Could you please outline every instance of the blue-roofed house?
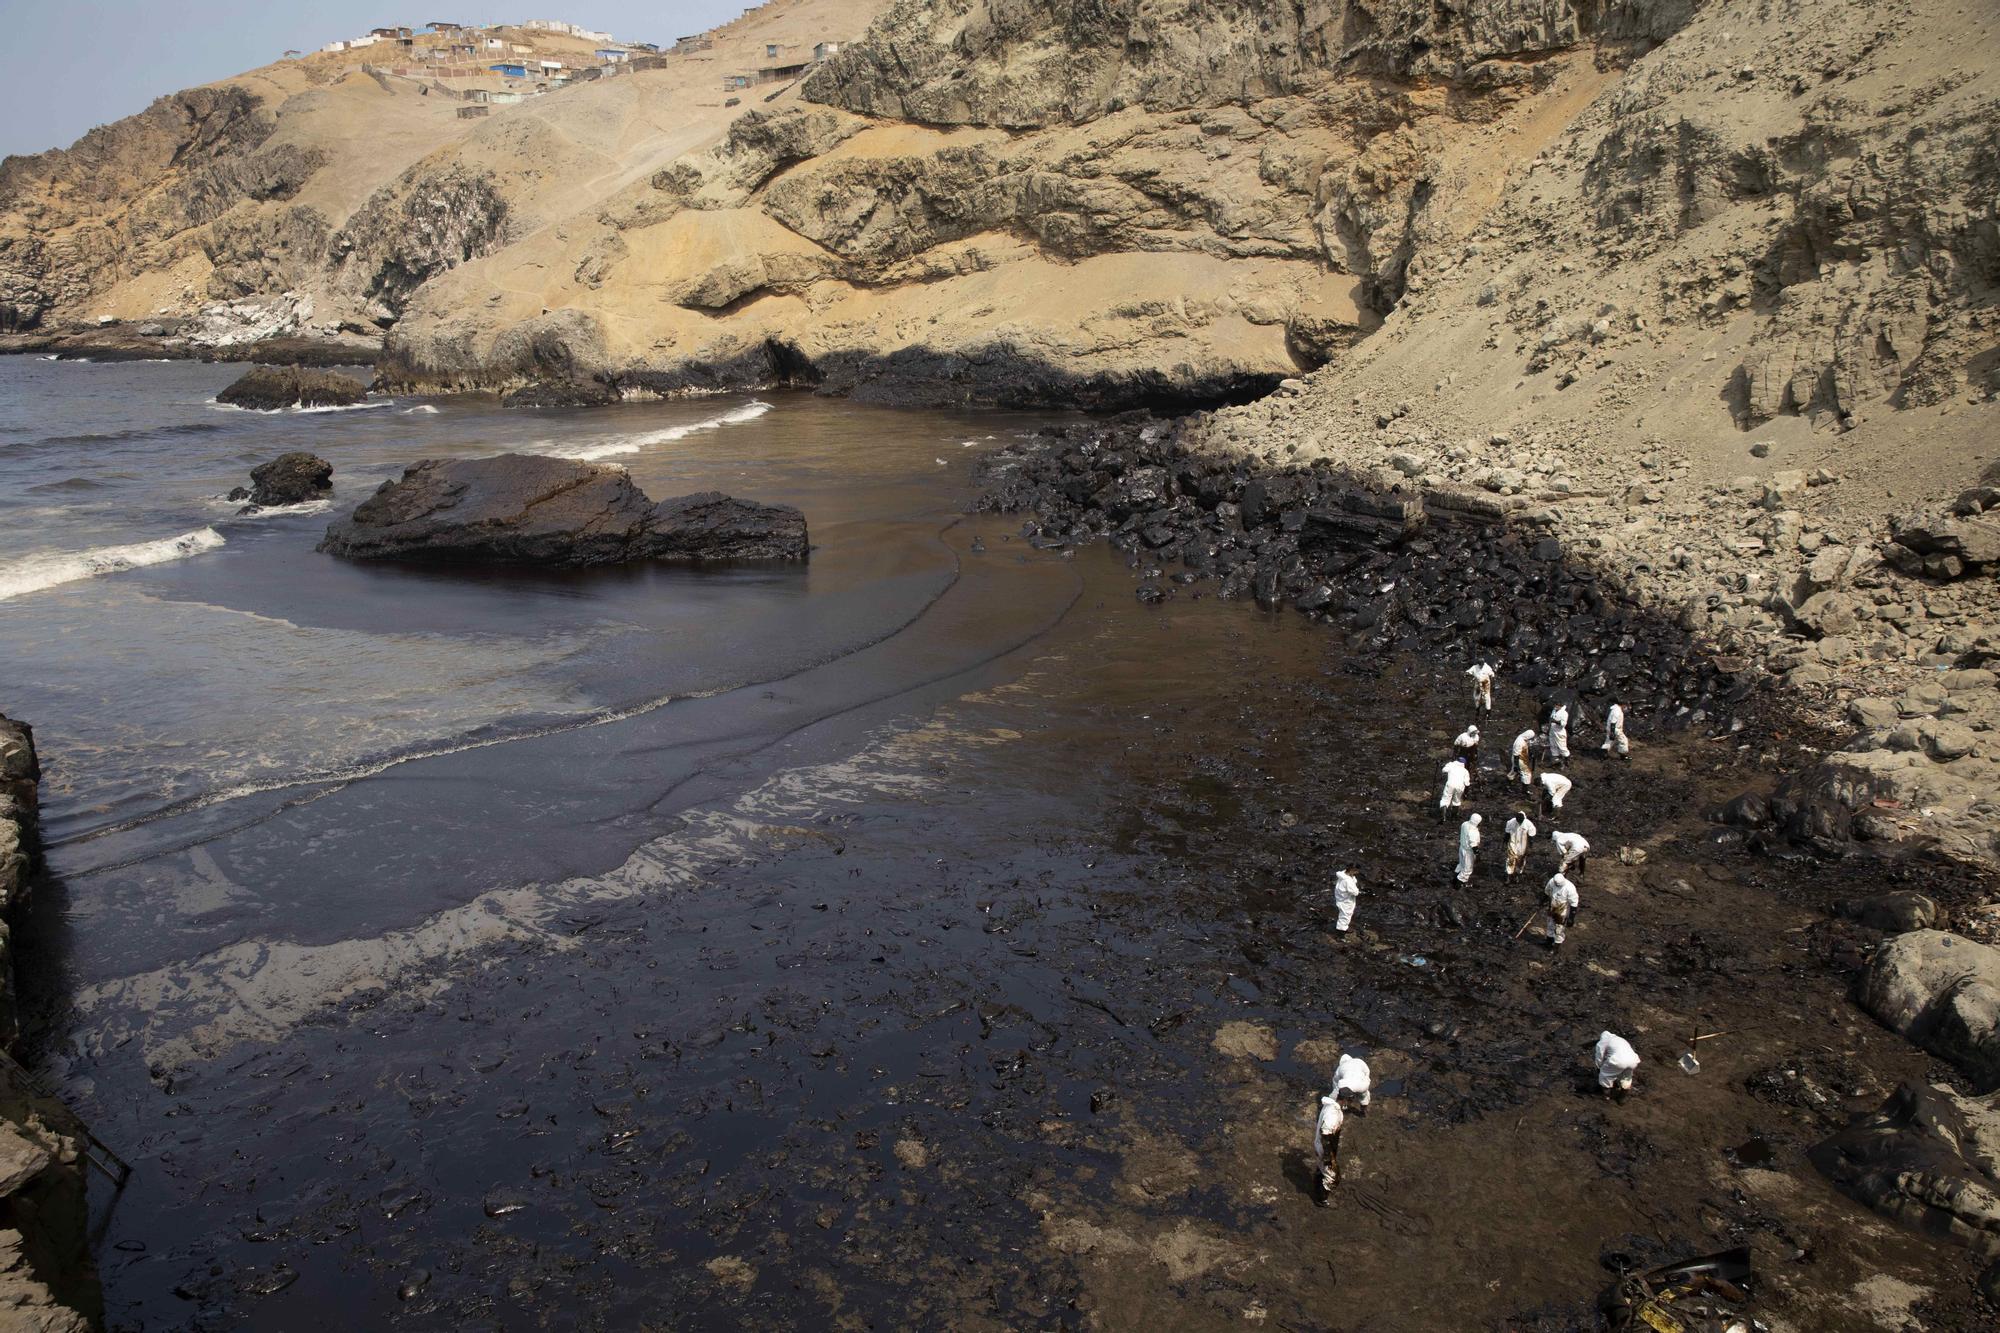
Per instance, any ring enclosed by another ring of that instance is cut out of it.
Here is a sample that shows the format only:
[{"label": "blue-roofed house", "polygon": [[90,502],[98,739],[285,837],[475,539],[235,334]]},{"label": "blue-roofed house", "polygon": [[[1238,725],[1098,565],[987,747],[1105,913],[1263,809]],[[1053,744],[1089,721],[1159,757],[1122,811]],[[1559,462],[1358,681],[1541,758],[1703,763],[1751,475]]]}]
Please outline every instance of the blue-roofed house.
[{"label": "blue-roofed house", "polygon": [[527,68],[521,64],[495,64],[488,67],[491,71],[499,73],[508,78],[522,79],[527,77]]}]

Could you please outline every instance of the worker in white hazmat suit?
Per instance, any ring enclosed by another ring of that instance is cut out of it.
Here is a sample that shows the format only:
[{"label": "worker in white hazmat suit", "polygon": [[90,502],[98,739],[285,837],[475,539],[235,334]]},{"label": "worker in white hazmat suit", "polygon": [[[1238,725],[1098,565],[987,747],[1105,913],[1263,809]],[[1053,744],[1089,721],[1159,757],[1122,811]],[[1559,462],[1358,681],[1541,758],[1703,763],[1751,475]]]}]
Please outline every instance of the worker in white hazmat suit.
[{"label": "worker in white hazmat suit", "polygon": [[1626,1039],[1607,1031],[1602,1031],[1594,1049],[1593,1056],[1597,1069],[1599,1088],[1608,1095],[1621,1096],[1632,1088],[1636,1069],[1641,1062],[1641,1058]]},{"label": "worker in white hazmat suit", "polygon": [[1510,748],[1509,778],[1530,786],[1534,784],[1534,774],[1531,759],[1531,753],[1538,740],[1537,731],[1530,729],[1517,734]]},{"label": "worker in white hazmat suit", "polygon": [[1337,1096],[1331,1093],[1320,1097],[1320,1109],[1315,1123],[1314,1142],[1321,1191],[1320,1206],[1330,1206],[1332,1193],[1338,1182],[1338,1147],[1345,1116]]},{"label": "worker in white hazmat suit", "polygon": [[1333,891],[1333,899],[1337,914],[1335,926],[1336,931],[1345,933],[1349,928],[1358,902],[1359,888],[1357,879],[1349,870],[1343,869],[1336,873]]},{"label": "worker in white hazmat suit", "polygon": [[1525,863],[1531,839],[1538,833],[1537,828],[1524,811],[1518,811],[1506,822],[1505,831],[1507,835],[1505,873],[1509,878],[1518,873]]},{"label": "worker in white hazmat suit", "polygon": [[1351,1054],[1343,1053],[1338,1060],[1335,1072],[1332,1093],[1349,1108],[1367,1108],[1371,1101],[1372,1078],[1369,1067],[1364,1060]]},{"label": "worker in white hazmat suit", "polygon": [[1493,685],[1496,669],[1492,663],[1480,662],[1467,669],[1467,673],[1472,679],[1475,710],[1492,711]]},{"label": "worker in white hazmat suit", "polygon": [[1574,866],[1577,877],[1581,877],[1584,872],[1587,856],[1590,850],[1590,843],[1580,834],[1571,832],[1551,831],[1551,838],[1559,857],[1559,871],[1567,875]]},{"label": "worker in white hazmat suit", "polygon": [[1442,767],[1444,782],[1438,805],[1440,821],[1446,820],[1450,811],[1458,808],[1470,781],[1470,773],[1463,761],[1454,758]]},{"label": "worker in white hazmat suit", "polygon": [[1458,858],[1455,873],[1456,880],[1461,885],[1469,883],[1473,873],[1475,852],[1481,841],[1479,830],[1481,815],[1475,811],[1460,825]]},{"label": "worker in white hazmat suit", "polygon": [[1558,704],[1550,713],[1547,721],[1545,742],[1548,757],[1551,761],[1569,758],[1568,735],[1569,712],[1566,704]]},{"label": "worker in white hazmat suit", "polygon": [[1624,711],[1621,704],[1614,702],[1608,708],[1605,719],[1605,738],[1601,748],[1607,756],[1615,754],[1619,758],[1629,758],[1629,741],[1624,730]]},{"label": "worker in white hazmat suit", "polygon": [[1572,781],[1563,775],[1549,771],[1543,771],[1539,780],[1542,793],[1542,810],[1545,814],[1562,809],[1564,799],[1573,787]]},{"label": "worker in white hazmat suit", "polygon": [[1551,947],[1558,946],[1565,942],[1567,928],[1581,903],[1575,884],[1559,871],[1546,882],[1545,889],[1547,900],[1544,921],[1544,934]]},{"label": "worker in white hazmat suit", "polygon": [[1477,725],[1470,725],[1456,736],[1453,743],[1456,757],[1466,763],[1470,769],[1476,770],[1480,740],[1480,733]]}]

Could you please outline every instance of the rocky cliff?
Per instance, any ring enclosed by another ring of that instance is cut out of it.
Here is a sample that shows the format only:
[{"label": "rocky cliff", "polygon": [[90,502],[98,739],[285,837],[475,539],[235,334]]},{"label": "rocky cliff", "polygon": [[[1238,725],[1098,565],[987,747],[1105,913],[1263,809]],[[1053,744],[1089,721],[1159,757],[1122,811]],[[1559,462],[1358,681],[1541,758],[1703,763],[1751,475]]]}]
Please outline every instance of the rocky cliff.
[{"label": "rocky cliff", "polygon": [[535,245],[537,282],[517,283],[524,256],[511,250],[462,266],[420,292],[391,339],[388,378],[403,384],[504,387],[553,371],[607,378],[629,391],[667,392],[778,378],[889,398],[1103,406],[1257,396],[1281,378],[1325,363],[1370,334],[1400,299],[1418,246],[1460,233],[1488,208],[1511,163],[1534,152],[1638,53],[1687,21],[1690,4],[1476,3],[1448,11],[1428,4],[956,3],[889,5],[863,39],[812,71],[799,91],[748,111],[718,137],[566,225],[561,245]]},{"label": "rocky cliff", "polygon": [[[1995,260],[1987,16],[1928,0],[1866,6],[1838,0],[1476,0],[1449,6],[1409,1],[799,0],[750,12],[698,50],[465,121],[452,88],[320,55],[171,97],[67,150],[0,166],[0,323],[13,328],[159,319],[197,345],[339,330],[389,337],[385,381],[406,387],[504,389],[583,378],[630,395],[781,381],[891,398],[1098,406],[1245,399],[1330,362],[1340,384],[1519,372],[1533,400],[1588,380],[1615,380],[1618,407],[1644,403],[1631,380],[1698,344],[1706,362],[1688,428],[1748,430],[1794,416],[1828,429],[1991,386],[1996,364],[1987,310]],[[847,45],[801,79],[722,86],[829,39]]]}]

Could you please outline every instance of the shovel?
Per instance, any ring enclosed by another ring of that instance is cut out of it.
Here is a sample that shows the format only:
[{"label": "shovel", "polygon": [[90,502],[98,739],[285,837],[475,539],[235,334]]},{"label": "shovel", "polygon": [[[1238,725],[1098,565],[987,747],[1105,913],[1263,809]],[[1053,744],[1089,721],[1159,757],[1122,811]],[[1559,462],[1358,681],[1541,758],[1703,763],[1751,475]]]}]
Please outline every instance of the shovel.
[{"label": "shovel", "polygon": [[1700,1073],[1700,1064],[1696,1053],[1696,1049],[1700,1041],[1730,1035],[1731,1030],[1696,1035],[1690,1039],[1688,1048],[1679,1059],[1679,1066],[1688,1076]]}]

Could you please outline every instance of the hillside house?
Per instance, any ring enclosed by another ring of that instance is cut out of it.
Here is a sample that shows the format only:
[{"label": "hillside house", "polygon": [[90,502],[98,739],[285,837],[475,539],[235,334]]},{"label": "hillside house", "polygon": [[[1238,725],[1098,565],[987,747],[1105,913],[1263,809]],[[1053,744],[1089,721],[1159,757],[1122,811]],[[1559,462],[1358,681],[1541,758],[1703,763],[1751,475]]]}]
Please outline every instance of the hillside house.
[{"label": "hillside house", "polygon": [[749,76],[740,74],[723,75],[722,84],[722,90],[727,92],[746,89],[750,86],[752,81]]},{"label": "hillside house", "polygon": [[494,64],[488,67],[492,72],[496,72],[509,79],[524,79],[528,76],[526,66],[519,64]]},{"label": "hillside house", "polygon": [[841,42],[822,42],[815,45],[813,49],[813,58],[815,62],[823,61],[835,54],[841,49]]},{"label": "hillside house", "polygon": [[398,40],[411,37],[413,32],[407,27],[378,27],[371,30],[371,35],[384,40]]},{"label": "hillside house", "polygon": [[769,82],[792,79],[804,73],[811,66],[806,62],[760,68],[757,73],[757,82]]},{"label": "hillside house", "polygon": [[629,59],[629,51],[617,48],[600,48],[593,53],[602,62],[608,64],[617,63]]},{"label": "hillside house", "polygon": [[563,61],[544,59],[538,62],[539,69],[546,75],[552,75],[564,69]]}]

